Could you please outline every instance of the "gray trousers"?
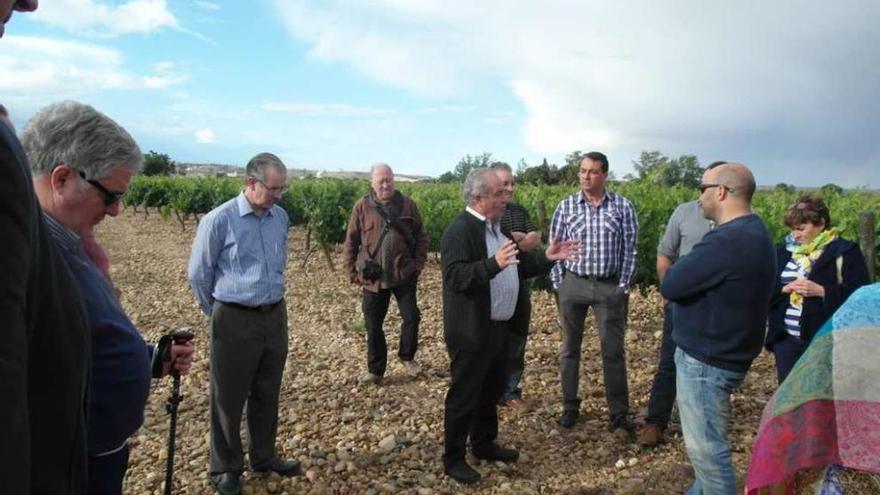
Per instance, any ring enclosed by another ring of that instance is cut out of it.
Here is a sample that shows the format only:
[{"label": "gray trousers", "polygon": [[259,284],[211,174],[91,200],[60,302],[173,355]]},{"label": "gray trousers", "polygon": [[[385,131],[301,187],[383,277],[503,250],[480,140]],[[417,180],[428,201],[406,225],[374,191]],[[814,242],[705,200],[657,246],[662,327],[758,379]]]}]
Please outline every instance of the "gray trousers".
[{"label": "gray trousers", "polygon": [[247,402],[247,422],[249,442],[249,457],[251,466],[263,463],[277,456],[275,444],[278,419],[278,397],[288,350],[288,337],[286,305],[283,301],[270,311],[265,313],[232,307],[219,302],[214,303],[211,325],[210,360],[210,392],[211,430],[210,473],[243,472],[244,464],[240,427],[244,406]]},{"label": "gray trousers", "polygon": [[581,351],[585,320],[589,307],[593,308],[599,333],[607,402],[612,423],[620,419],[629,412],[627,373],[626,369],[624,336],[627,319],[629,296],[618,289],[618,282],[614,280],[600,281],[582,278],[567,272],[559,288],[559,305],[563,328],[562,345],[560,356],[560,379],[565,410],[578,410],[580,403],[578,392]]}]

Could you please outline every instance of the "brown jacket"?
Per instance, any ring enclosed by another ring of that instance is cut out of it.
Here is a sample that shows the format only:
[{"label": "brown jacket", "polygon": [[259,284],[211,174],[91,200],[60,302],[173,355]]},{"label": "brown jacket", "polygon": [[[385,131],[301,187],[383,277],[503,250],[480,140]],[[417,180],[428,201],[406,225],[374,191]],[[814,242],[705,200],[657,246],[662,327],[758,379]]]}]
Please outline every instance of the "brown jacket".
[{"label": "brown jacket", "polygon": [[[364,280],[361,273],[362,264],[372,253],[374,262],[378,262],[377,258],[378,245],[385,221],[377,206],[372,190],[370,194],[360,199],[354,206],[349,220],[343,248],[343,266],[351,281],[372,292],[379,292],[379,282]],[[405,235],[394,235],[393,259],[394,279],[405,280],[411,277],[418,277],[424,267],[428,249],[428,237],[424,230],[418,208],[412,200],[396,190],[391,200],[392,210],[399,213],[395,215],[397,219],[396,224],[410,233],[415,245],[411,249],[407,244]]]}]

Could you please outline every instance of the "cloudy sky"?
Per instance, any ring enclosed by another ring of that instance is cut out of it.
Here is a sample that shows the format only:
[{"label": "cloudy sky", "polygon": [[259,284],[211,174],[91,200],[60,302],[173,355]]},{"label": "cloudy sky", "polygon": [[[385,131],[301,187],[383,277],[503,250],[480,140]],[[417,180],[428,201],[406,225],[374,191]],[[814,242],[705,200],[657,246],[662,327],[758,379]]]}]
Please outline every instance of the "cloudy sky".
[{"label": "cloudy sky", "polygon": [[178,161],[242,164],[258,151],[275,151],[292,168],[366,170],[373,161],[387,161],[397,172],[436,175],[453,168],[462,156],[489,151],[498,160],[560,163],[570,151],[605,151],[618,177],[628,173],[641,150],[658,150],[667,155],[696,154],[703,164],[719,159],[742,161],[752,167],[760,184],[790,183],[811,187],[833,182],[849,187],[880,187],[880,2],[870,0],[742,2],[547,0],[541,2],[429,0],[314,1],[254,0],[43,0],[37,13],[15,15],[0,42],[0,97],[19,129],[40,106],[66,98],[90,103],[125,125],[144,149],[167,153]]}]

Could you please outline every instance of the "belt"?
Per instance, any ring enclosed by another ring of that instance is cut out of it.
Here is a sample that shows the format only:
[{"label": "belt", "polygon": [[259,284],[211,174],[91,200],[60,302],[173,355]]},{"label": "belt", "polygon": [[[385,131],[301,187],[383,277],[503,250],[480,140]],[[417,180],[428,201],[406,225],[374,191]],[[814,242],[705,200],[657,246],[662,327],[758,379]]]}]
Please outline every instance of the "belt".
[{"label": "belt", "polygon": [[250,306],[244,305],[238,303],[219,301],[223,304],[237,309],[265,313],[269,312],[273,310],[280,304],[285,300],[283,298],[278,301],[274,303],[267,304],[254,306]]},{"label": "belt", "polygon": [[597,281],[601,282],[610,281],[615,281],[619,280],[619,275],[615,274],[607,276],[587,275],[581,275],[574,272],[570,272],[579,278],[586,280]]}]

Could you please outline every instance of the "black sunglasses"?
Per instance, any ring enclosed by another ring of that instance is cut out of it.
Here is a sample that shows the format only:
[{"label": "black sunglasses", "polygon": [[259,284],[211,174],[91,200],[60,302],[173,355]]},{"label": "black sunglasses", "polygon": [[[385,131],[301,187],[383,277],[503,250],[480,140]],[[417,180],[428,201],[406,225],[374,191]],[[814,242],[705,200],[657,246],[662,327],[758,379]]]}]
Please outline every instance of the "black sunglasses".
[{"label": "black sunglasses", "polygon": [[697,187],[701,194],[705,192],[705,190],[710,188],[717,187],[721,187],[728,191],[732,193],[735,189],[728,186],[722,184],[708,183],[702,183]]},{"label": "black sunglasses", "polygon": [[98,190],[101,194],[104,205],[108,207],[116,203],[122,199],[125,193],[126,192],[118,192],[110,191],[97,181],[88,179],[83,171],[79,170],[78,174],[82,179]]}]

